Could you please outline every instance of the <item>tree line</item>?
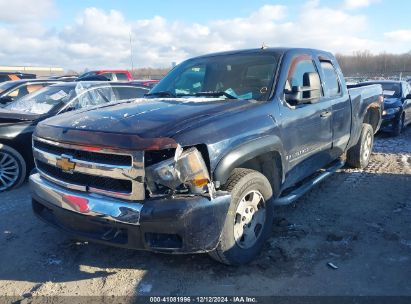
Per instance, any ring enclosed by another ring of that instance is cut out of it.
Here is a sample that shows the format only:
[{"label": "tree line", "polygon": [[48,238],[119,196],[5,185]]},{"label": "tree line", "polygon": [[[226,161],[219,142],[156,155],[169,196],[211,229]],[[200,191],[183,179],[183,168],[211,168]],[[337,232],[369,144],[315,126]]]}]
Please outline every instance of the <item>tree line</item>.
[{"label": "tree line", "polygon": [[404,54],[391,54],[387,53],[373,54],[369,51],[358,51],[350,55],[335,54],[337,59],[345,76],[352,77],[358,76],[377,77],[397,77],[401,76],[404,77],[411,76],[411,51]]}]

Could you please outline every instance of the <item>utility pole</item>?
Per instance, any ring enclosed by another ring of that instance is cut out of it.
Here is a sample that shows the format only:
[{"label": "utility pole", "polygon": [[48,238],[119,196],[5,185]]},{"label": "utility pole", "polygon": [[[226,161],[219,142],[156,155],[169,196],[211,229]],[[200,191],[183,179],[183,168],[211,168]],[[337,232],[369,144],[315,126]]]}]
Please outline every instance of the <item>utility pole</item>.
[{"label": "utility pole", "polygon": [[129,37],[130,49],[130,53],[131,67],[131,71],[132,73],[134,69],[133,56],[132,40],[131,32],[129,32]]}]

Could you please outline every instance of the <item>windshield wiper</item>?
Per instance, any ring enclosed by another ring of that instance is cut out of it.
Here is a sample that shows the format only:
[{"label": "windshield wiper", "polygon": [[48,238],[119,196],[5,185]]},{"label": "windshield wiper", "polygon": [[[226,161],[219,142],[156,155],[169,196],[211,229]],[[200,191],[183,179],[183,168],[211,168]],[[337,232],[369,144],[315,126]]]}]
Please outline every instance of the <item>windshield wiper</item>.
[{"label": "windshield wiper", "polygon": [[215,97],[219,97],[224,96],[230,99],[237,99],[239,98],[235,96],[228,93],[224,91],[210,91],[208,92],[199,92],[192,94],[195,96]]},{"label": "windshield wiper", "polygon": [[147,97],[151,96],[166,97],[175,97],[177,96],[173,93],[169,91],[157,91],[159,92],[154,92],[145,94],[144,96]]}]

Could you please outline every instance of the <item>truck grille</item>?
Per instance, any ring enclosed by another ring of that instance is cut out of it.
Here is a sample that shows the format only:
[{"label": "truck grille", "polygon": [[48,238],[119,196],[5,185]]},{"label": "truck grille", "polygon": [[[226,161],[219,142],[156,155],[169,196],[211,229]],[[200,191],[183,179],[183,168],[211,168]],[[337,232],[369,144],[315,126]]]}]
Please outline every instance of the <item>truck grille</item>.
[{"label": "truck grille", "polygon": [[42,172],[52,177],[67,183],[73,183],[79,185],[83,185],[89,188],[89,187],[100,189],[114,192],[131,193],[132,189],[130,180],[120,180],[107,177],[94,176],[81,173],[67,173],[59,168],[45,163],[41,161],[37,161],[37,168]]},{"label": "truck grille", "polygon": [[80,191],[93,192],[113,197],[131,200],[145,200],[144,174],[144,155],[142,151],[138,151],[130,152],[129,154],[108,149],[104,149],[97,151],[86,151],[87,147],[55,142],[37,137],[33,137],[33,153],[37,169],[43,177],[61,186],[66,187]]},{"label": "truck grille", "polygon": [[33,146],[36,148],[49,153],[53,153],[58,155],[65,154],[71,155],[74,158],[87,161],[113,165],[130,166],[132,165],[132,158],[130,155],[112,154],[97,153],[88,151],[77,150],[53,145],[37,140],[33,140]]}]

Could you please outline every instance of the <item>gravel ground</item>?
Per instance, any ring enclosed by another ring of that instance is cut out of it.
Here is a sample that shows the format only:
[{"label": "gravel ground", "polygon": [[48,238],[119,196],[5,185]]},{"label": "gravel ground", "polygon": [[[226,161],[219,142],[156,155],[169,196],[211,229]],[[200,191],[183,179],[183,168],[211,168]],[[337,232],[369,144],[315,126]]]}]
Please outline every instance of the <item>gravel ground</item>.
[{"label": "gravel ground", "polygon": [[[0,194],[0,295],[23,297],[46,295],[252,295],[411,295],[411,167],[411,126],[397,139],[379,134],[376,139],[374,152],[370,165],[364,170],[343,169],[305,195],[294,205],[278,208],[272,234],[263,253],[249,265],[237,268],[225,266],[215,262],[206,255],[172,256],[127,250],[74,241],[65,235],[35,218],[31,210],[29,191],[27,184],[19,189]],[[326,264],[332,263],[339,268],[334,270]]]}]

